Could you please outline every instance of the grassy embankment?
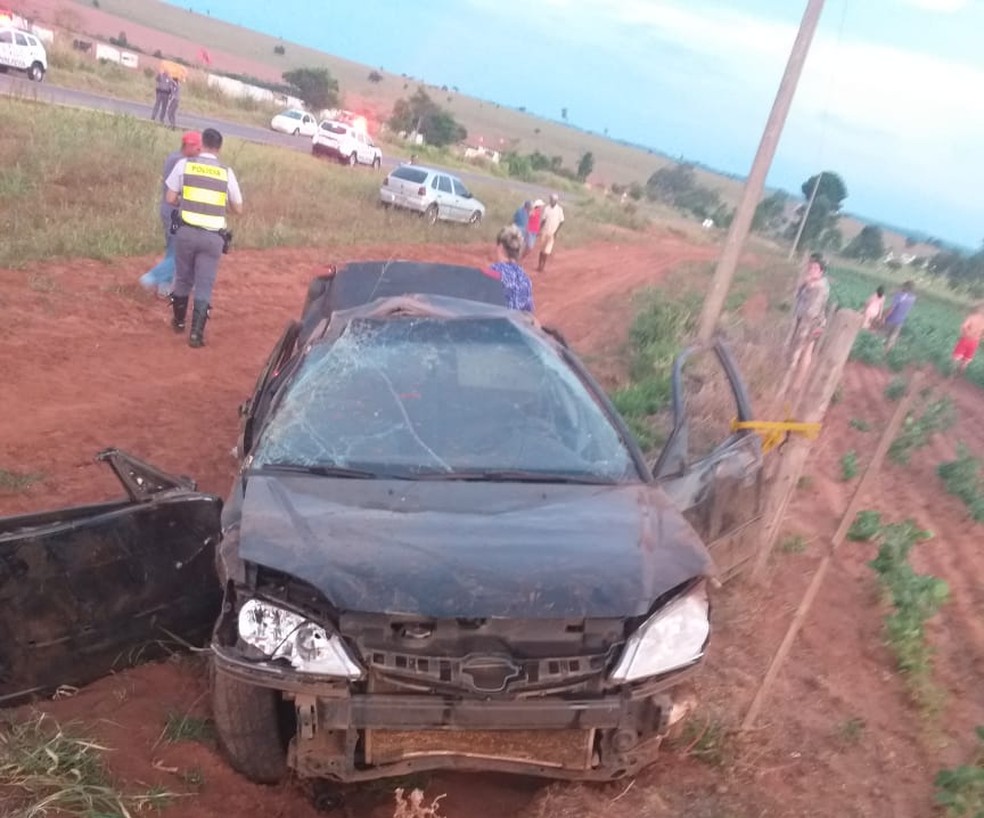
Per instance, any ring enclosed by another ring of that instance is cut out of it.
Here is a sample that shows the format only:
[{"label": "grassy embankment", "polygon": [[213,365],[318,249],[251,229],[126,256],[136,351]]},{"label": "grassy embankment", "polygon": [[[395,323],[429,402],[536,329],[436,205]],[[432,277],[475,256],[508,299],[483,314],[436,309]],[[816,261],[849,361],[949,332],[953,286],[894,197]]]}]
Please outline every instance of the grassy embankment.
[{"label": "grassy embankment", "polygon": [[[161,242],[157,211],[162,157],[177,146],[175,134],[151,123],[127,117],[0,99],[0,224],[4,225],[4,240],[0,245],[0,267],[12,267],[50,258],[105,258],[158,252]],[[234,222],[237,247],[320,246],[343,244],[491,242],[498,228],[509,221],[523,194],[498,181],[471,185],[475,194],[488,208],[485,222],[477,228],[443,224],[430,227],[408,213],[383,211],[378,205],[378,188],[383,174],[365,168],[351,169],[315,159],[308,154],[228,138],[222,156],[234,167],[244,190],[246,213]],[[605,236],[614,225],[643,227],[645,222],[614,204],[585,193],[568,202],[568,214],[583,227],[569,237],[572,244]]]}]

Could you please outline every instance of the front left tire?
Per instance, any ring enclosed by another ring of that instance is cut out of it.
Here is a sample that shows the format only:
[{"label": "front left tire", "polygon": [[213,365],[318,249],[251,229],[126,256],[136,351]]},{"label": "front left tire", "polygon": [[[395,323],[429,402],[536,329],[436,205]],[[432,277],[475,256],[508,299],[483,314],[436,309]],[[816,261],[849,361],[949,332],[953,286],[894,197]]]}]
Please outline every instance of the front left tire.
[{"label": "front left tire", "polygon": [[29,79],[36,82],[41,82],[43,79],[46,71],[40,62],[35,62],[29,67],[27,74]]}]

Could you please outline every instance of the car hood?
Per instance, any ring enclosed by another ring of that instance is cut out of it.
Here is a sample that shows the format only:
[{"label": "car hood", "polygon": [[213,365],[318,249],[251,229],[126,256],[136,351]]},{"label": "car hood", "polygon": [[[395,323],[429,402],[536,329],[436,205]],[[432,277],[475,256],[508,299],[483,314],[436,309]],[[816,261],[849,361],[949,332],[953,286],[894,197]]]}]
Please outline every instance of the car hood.
[{"label": "car hood", "polygon": [[243,560],[283,572],[314,586],[339,610],[417,615],[438,618],[510,617],[529,618],[629,617],[646,615],[658,597],[691,578],[712,573],[711,559],[700,539],[660,489],[650,485],[554,485],[515,483],[362,480],[304,476],[251,476],[243,500],[238,553]]}]

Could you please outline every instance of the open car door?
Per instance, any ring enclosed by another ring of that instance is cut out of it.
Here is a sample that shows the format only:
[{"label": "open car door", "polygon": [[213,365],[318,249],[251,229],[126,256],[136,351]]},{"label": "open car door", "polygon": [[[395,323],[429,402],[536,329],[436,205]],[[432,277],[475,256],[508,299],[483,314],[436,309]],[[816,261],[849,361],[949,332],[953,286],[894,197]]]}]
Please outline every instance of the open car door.
[{"label": "open car door", "polygon": [[688,348],[675,359],[672,377],[673,392],[672,427],[668,439],[653,468],[653,475],[709,547],[723,582],[737,573],[754,553],[763,506],[763,459],[760,437],[750,430],[732,431],[731,420],[748,421],[753,419],[748,393],[731,353],[722,341],[716,341],[712,346]]},{"label": "open car door", "polygon": [[221,602],[214,566],[214,550],[220,534],[221,498],[199,492],[191,479],[169,475],[126,453],[110,448],[97,456],[114,470],[129,496],[123,500],[0,519],[0,708],[65,685],[79,686],[159,653],[167,643],[203,641],[211,631]]}]

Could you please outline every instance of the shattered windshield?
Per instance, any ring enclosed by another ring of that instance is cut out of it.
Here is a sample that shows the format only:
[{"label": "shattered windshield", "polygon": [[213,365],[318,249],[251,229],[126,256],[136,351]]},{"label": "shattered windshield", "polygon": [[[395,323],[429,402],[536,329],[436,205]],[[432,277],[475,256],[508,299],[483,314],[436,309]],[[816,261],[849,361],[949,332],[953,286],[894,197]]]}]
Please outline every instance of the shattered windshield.
[{"label": "shattered windshield", "polygon": [[253,466],[342,467],[401,477],[447,476],[488,471],[560,475],[610,482],[639,478],[632,457],[598,403],[560,356],[505,318],[456,320],[406,316],[386,319],[353,320],[335,342],[314,348],[309,354],[263,432],[255,453]]}]

